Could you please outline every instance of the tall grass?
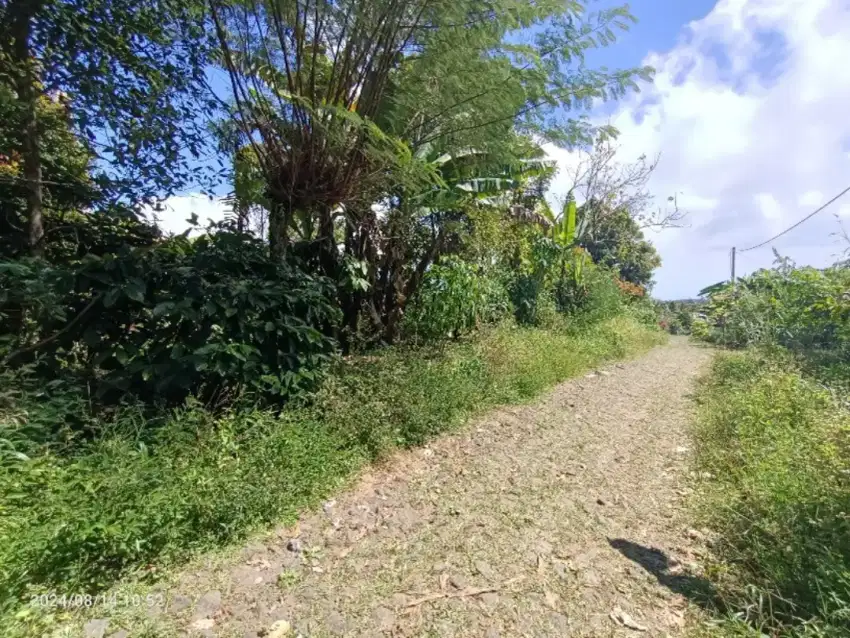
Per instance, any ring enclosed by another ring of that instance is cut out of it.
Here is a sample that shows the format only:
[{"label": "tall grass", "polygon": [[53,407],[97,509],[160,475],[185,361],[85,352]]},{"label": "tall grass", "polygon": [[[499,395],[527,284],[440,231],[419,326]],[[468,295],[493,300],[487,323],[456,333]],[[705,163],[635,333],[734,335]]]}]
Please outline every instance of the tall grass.
[{"label": "tall grass", "polygon": [[703,476],[711,477],[703,483],[699,505],[705,523],[719,534],[711,573],[720,581],[725,618],[717,635],[850,636],[850,417],[829,390],[799,373],[789,354],[752,352],[719,355],[698,394],[697,461]]},{"label": "tall grass", "polygon": [[[0,472],[0,626],[7,634],[33,632],[49,620],[25,605],[29,595],[40,592],[96,593],[128,574],[143,577],[196,551],[240,539],[252,530],[292,518],[336,489],[365,463],[401,446],[415,445],[458,425],[472,413],[494,405],[530,399],[555,383],[607,360],[633,355],[661,342],[663,335],[624,316],[572,333],[503,326],[484,333],[479,338],[438,350],[389,350],[379,355],[340,363],[309,406],[290,407],[279,413],[263,410],[212,415],[194,404],[172,413],[153,435],[143,430],[132,411],[119,412],[93,439],[76,445],[71,456],[44,451],[26,460],[4,457]],[[0,417],[5,439],[40,415],[35,402],[30,415],[8,412]]]}]

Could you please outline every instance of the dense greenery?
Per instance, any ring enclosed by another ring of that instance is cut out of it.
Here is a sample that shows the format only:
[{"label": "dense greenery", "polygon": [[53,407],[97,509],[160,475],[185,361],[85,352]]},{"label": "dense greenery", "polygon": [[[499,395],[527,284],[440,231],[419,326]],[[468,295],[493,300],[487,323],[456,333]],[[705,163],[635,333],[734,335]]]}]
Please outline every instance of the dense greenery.
[{"label": "dense greenery", "polygon": [[[100,423],[101,433],[95,440],[78,443],[70,456],[58,449],[23,462],[5,450],[0,472],[4,518],[0,533],[0,583],[6,593],[1,605],[10,612],[23,592],[63,589],[95,591],[112,583],[117,576],[134,570],[140,578],[149,574],[144,567],[186,556],[190,551],[239,538],[258,526],[293,517],[302,508],[315,503],[365,462],[395,447],[419,443],[462,422],[466,415],[491,405],[527,400],[551,385],[606,360],[635,354],[660,341],[660,333],[625,316],[574,333],[508,326],[487,330],[480,339],[435,350],[390,349],[379,355],[338,362],[309,406],[291,406],[279,413],[267,410],[230,411],[215,415],[193,403],[165,417],[154,436],[145,435],[144,416],[129,406]],[[36,388],[2,394],[4,423],[35,424],[62,417],[65,404],[45,403],[43,392]],[[16,620],[7,617],[8,631],[33,632],[54,620],[31,611]]]},{"label": "dense greenery", "polygon": [[633,218],[628,209],[623,208],[612,211],[598,220],[594,232],[588,234],[583,243],[595,262],[616,269],[624,282],[645,288],[651,285],[653,273],[661,264],[661,259],[653,245],[645,237],[637,221]]},{"label": "dense greenery", "polygon": [[[8,0],[0,4],[0,107],[4,115],[0,137],[9,142],[9,160],[15,170],[5,172],[6,196],[0,199],[4,219],[24,233],[25,244],[34,255],[45,250],[45,217],[54,212],[53,201],[65,197],[60,193],[90,189],[93,181],[59,151],[72,148],[75,156],[99,157],[95,194],[104,202],[139,203],[181,188],[194,174],[185,160],[202,152],[204,121],[195,117],[198,109],[210,110],[213,104],[206,96],[205,68],[211,58],[210,38],[204,27],[204,5],[194,0],[90,0],[84,1]],[[45,99],[62,104],[63,118],[57,124],[56,108],[47,108]],[[63,139],[65,131],[74,132],[73,144]],[[53,132],[54,122],[62,135]]]},{"label": "dense greenery", "polygon": [[[549,325],[557,315],[572,314],[575,326],[614,314],[622,297],[639,300],[658,259],[624,206],[605,216],[594,203],[594,233],[581,234],[588,204],[577,213],[574,202],[554,216],[543,197],[555,167],[542,156],[541,141],[572,143],[588,138],[593,130],[569,112],[593,99],[619,96],[648,71],[591,72],[580,62],[584,49],[612,42],[614,28],[625,28],[631,17],[620,8],[591,15],[577,4],[539,3],[532,7],[499,6],[458,33],[458,19],[477,15],[472,4],[438,3],[424,11],[390,0],[385,3],[210,5],[208,13],[188,0],[158,5],[93,4],[62,27],[69,5],[11,3],[2,10],[19,31],[9,31],[2,107],[10,114],[1,133],[14,150],[2,165],[10,185],[4,207],[0,353],[4,365],[26,366],[49,383],[75,387],[101,408],[136,399],[150,406],[177,405],[191,394],[210,406],[289,395],[312,384],[336,343],[345,353],[392,343],[403,337],[421,341],[459,335],[512,314],[523,324]],[[167,195],[179,176],[161,174],[175,152],[167,134],[191,103],[218,121],[208,132],[232,158],[234,218],[199,239],[166,238],[138,217],[138,207],[155,190]],[[231,91],[213,112],[197,94],[201,63],[217,61],[231,78]],[[108,187],[130,169],[145,177],[135,191]],[[107,20],[122,24],[126,31],[93,42],[79,30],[100,34]],[[386,39],[375,41],[370,20],[388,14]],[[516,45],[517,34],[541,27],[530,45]],[[337,50],[318,45],[320,32],[339,40]],[[456,74],[444,85],[430,81],[448,68]],[[179,64],[172,57],[187,47],[194,52]],[[310,29],[270,29],[294,21]],[[126,121],[132,115],[142,117],[144,132]],[[480,58],[481,66],[471,76],[468,60]],[[98,125],[113,145],[105,153]],[[28,118],[38,120],[34,132],[22,123]],[[256,34],[245,24],[270,26]],[[146,90],[153,101],[131,99]],[[80,66],[80,55],[100,65]],[[153,8],[164,11],[154,24]],[[26,174],[35,163],[39,177]]]},{"label": "dense greenery", "polygon": [[848,479],[850,418],[847,411],[850,373],[847,344],[850,303],[846,295],[850,272],[843,264],[828,269],[800,268],[781,258],[774,269],[760,271],[732,285],[715,286],[706,305],[706,318],[693,322],[693,334],[731,348],[750,348],[745,353],[720,356],[699,392],[698,462],[711,478],[703,486],[702,510],[708,524],[719,534],[713,573],[721,584],[722,609],[727,620],[722,626],[722,635],[844,636],[850,619],[850,483]]},{"label": "dense greenery", "polygon": [[823,357],[836,363],[846,364],[850,339],[850,299],[846,296],[850,285],[850,269],[842,264],[821,270],[810,267],[797,268],[786,259],[780,259],[777,268],[757,272],[738,282],[737,289],[728,284],[715,289],[706,308],[707,320],[695,326],[695,330],[714,342],[731,347],[742,347],[764,344],[778,344],[807,357]]},{"label": "dense greenery", "polygon": [[[0,547],[1,622],[12,622],[26,592],[52,588],[100,590],[122,576],[237,537],[312,503],[362,463],[394,446],[419,443],[482,407],[525,398],[601,360],[634,352],[658,341],[657,312],[646,296],[659,257],[642,233],[649,199],[643,187],[652,168],[618,170],[610,144],[614,129],[592,127],[582,110],[631,91],[652,69],[593,70],[584,61],[585,50],[610,44],[634,19],[624,7],[591,12],[578,2],[342,0],[262,0],[252,3],[185,0],[0,1]],[[225,201],[232,209],[225,222],[167,237],[149,218],[163,199],[187,186],[233,189]],[[556,214],[545,197],[556,168],[541,148],[547,142],[590,152],[605,139],[606,152],[580,207],[572,195]],[[23,610],[16,631],[40,631]]]},{"label": "dense greenery", "polygon": [[682,300],[664,301],[658,302],[661,327],[672,334],[691,334],[693,324],[694,320],[704,317],[704,311],[705,301],[698,299],[691,300]]},{"label": "dense greenery", "polygon": [[[191,393],[206,403],[231,402],[242,390],[253,389],[260,394],[287,395],[312,376],[312,372],[334,348],[332,340],[321,331],[336,322],[339,312],[332,304],[330,283],[284,263],[269,260],[262,242],[222,231],[191,242],[179,237],[140,248],[125,247],[116,254],[87,256],[71,269],[29,260],[0,264],[0,277],[4,283],[0,310],[17,331],[5,331],[12,346],[4,364],[30,363],[43,375],[79,383],[97,401],[112,404],[130,394],[147,402],[180,403]],[[34,303],[26,298],[36,289],[42,294]]]},{"label": "dense greenery", "polygon": [[850,526],[847,515],[850,504],[850,479],[847,475],[850,416],[827,389],[803,375],[788,356],[749,354],[720,355],[699,393],[699,426],[696,431],[698,468],[712,478],[702,485],[700,504],[705,522],[718,536],[709,573],[721,586],[721,609],[726,620],[717,635],[845,636],[850,617]]}]

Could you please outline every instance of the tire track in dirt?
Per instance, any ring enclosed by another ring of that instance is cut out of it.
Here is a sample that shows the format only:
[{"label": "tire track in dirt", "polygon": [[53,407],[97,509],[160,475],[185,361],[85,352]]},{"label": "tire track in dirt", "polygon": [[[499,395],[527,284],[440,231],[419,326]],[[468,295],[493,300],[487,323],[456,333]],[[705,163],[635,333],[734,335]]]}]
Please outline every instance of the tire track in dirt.
[{"label": "tire track in dirt", "polygon": [[179,602],[157,619],[163,631],[180,629],[192,635],[253,637],[271,634],[276,620],[292,624],[291,636],[487,636],[673,636],[682,633],[689,591],[701,585],[692,562],[699,552],[698,533],[688,530],[681,504],[687,493],[688,427],[692,407],[687,395],[711,352],[677,338],[641,357],[565,383],[535,404],[500,409],[474,420],[455,434],[440,438],[427,447],[400,454],[363,477],[354,488],[300,521],[296,529],[282,529],[247,547],[233,560],[184,574],[167,594]]}]

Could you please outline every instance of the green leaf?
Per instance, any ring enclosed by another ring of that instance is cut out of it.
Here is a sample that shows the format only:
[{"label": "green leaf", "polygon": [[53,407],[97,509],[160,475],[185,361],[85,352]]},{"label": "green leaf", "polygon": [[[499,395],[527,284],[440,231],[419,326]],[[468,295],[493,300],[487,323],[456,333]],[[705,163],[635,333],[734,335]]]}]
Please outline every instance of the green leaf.
[{"label": "green leaf", "polygon": [[566,245],[572,245],[575,239],[576,231],[576,203],[574,198],[571,193],[567,202],[565,211],[566,223],[566,235],[565,239]]},{"label": "green leaf", "polygon": [[106,293],[104,297],[103,302],[105,308],[109,308],[113,307],[120,296],[122,292],[120,288],[112,288]]},{"label": "green leaf", "polygon": [[138,302],[144,302],[145,299],[146,287],[145,283],[142,279],[134,278],[129,280],[125,286],[124,290],[128,297]]},{"label": "green leaf", "polygon": [[159,303],[155,306],[152,313],[155,318],[170,314],[175,310],[176,303],[169,301]]}]

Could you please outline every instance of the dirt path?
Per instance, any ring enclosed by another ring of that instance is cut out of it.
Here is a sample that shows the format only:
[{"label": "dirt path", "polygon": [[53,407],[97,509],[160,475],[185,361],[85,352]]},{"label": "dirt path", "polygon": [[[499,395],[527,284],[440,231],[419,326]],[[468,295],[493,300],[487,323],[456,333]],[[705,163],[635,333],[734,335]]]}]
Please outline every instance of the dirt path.
[{"label": "dirt path", "polygon": [[280,530],[262,543],[247,547],[236,559],[188,573],[169,594],[172,607],[157,620],[194,635],[251,637],[269,635],[291,622],[291,636],[425,636],[446,637],[678,635],[683,627],[689,589],[700,582],[687,572],[699,545],[679,510],[687,489],[689,394],[694,378],[711,354],[676,338],[641,358],[565,383],[537,404],[495,411],[425,448],[406,453],[362,480],[358,487],[301,521],[297,529]]}]

